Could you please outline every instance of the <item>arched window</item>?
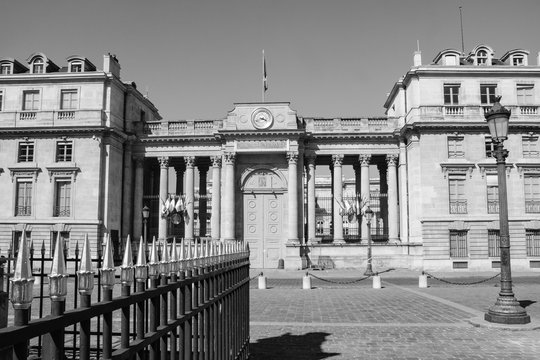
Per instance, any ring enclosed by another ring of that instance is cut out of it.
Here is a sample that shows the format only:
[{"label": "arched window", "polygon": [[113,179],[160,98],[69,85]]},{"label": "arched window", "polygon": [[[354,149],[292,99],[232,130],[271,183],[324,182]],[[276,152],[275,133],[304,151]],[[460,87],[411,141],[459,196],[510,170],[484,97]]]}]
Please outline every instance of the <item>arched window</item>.
[{"label": "arched window", "polygon": [[42,58],[36,58],[33,63],[32,68],[32,72],[35,74],[39,74],[44,73],[44,62]]},{"label": "arched window", "polygon": [[485,50],[479,50],[477,53],[476,57],[477,65],[485,65],[487,64],[488,56],[487,51]]}]

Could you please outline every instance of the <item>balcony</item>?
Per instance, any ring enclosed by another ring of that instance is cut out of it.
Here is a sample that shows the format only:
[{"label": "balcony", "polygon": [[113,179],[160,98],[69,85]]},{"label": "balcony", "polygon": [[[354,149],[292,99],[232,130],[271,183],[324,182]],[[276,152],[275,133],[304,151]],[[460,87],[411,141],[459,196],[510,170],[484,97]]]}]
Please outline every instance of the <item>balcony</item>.
[{"label": "balcony", "polygon": [[522,115],[538,115],[538,106],[519,106],[519,114]]},{"label": "balcony", "polygon": [[488,214],[498,214],[499,212],[499,201],[497,200],[488,200],[487,205],[487,210]]},{"label": "balcony", "polygon": [[540,200],[525,200],[525,212],[528,213],[540,213]]},{"label": "balcony", "polygon": [[16,206],[15,209],[15,216],[31,216],[31,206]]},{"label": "balcony", "polygon": [[467,200],[451,200],[449,205],[449,210],[450,214],[467,214]]},{"label": "balcony", "polygon": [[57,112],[57,119],[60,120],[71,120],[75,119],[75,111],[73,110],[62,110]]},{"label": "balcony", "polygon": [[444,113],[445,115],[456,116],[463,116],[464,114],[464,107],[462,106],[444,106]]},{"label": "balcony", "polygon": [[56,217],[70,217],[70,207],[68,206],[56,206],[54,207],[53,216]]},{"label": "balcony", "polygon": [[22,121],[32,120],[36,120],[37,116],[37,112],[35,111],[23,111],[19,113],[19,119]]}]

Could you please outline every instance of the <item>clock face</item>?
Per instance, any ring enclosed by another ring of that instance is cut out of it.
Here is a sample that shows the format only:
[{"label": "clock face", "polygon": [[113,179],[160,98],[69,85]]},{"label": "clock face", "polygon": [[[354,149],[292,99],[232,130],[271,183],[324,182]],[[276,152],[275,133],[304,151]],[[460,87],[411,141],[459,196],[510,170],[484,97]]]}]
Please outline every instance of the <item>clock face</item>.
[{"label": "clock face", "polygon": [[273,117],[270,111],[264,108],[259,108],[254,111],[252,115],[252,123],[255,128],[260,129],[266,129],[270,127],[272,125],[273,121]]}]

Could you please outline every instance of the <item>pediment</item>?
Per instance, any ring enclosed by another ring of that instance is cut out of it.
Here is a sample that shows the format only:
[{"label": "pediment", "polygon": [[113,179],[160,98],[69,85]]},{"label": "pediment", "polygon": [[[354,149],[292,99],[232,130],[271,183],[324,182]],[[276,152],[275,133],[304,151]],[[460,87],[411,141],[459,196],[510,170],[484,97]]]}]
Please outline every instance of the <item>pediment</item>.
[{"label": "pediment", "polygon": [[282,130],[295,130],[299,128],[296,110],[291,110],[289,102],[281,103],[239,103],[235,104],[235,108],[229,112],[227,117],[224,121],[223,130],[236,131],[255,131],[260,132]]}]

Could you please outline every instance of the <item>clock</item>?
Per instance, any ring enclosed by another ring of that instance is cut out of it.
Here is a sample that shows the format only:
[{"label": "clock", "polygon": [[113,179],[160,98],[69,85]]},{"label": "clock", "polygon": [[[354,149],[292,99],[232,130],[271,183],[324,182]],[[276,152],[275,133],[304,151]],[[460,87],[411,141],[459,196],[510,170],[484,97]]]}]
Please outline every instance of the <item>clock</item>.
[{"label": "clock", "polygon": [[252,117],[252,123],[255,128],[260,129],[268,129],[273,123],[273,116],[271,112],[267,109],[265,108],[258,108],[253,112]]}]

